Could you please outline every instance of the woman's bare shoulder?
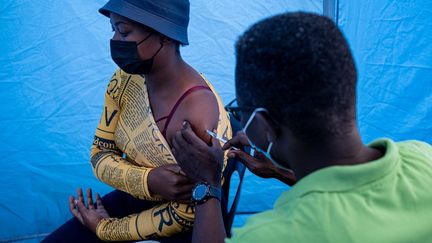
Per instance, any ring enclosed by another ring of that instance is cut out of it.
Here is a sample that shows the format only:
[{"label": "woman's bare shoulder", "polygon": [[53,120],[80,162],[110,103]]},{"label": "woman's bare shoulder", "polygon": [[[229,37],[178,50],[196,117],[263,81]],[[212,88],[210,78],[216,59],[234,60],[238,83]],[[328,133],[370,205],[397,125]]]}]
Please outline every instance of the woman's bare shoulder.
[{"label": "woman's bare shoulder", "polygon": [[167,135],[170,140],[171,135],[180,130],[184,121],[188,121],[191,125],[193,129],[200,138],[207,142],[210,141],[210,136],[206,132],[206,130],[212,130],[217,128],[219,117],[219,109],[217,100],[215,94],[211,90],[207,89],[199,89],[189,94],[183,101],[179,106],[174,116],[173,116]]}]

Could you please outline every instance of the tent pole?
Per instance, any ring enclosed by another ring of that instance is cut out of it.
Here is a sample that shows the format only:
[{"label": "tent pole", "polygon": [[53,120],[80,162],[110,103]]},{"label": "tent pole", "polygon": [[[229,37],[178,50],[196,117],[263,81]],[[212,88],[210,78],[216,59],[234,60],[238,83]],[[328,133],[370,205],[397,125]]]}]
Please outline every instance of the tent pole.
[{"label": "tent pole", "polygon": [[338,10],[339,0],[323,0],[323,14],[331,19],[337,24],[338,24]]}]

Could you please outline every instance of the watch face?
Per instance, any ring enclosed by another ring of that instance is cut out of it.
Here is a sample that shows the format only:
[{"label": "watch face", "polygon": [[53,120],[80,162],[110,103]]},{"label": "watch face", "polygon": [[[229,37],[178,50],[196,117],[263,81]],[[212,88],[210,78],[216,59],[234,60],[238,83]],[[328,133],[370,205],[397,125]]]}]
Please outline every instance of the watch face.
[{"label": "watch face", "polygon": [[204,184],[200,184],[196,186],[193,192],[193,197],[196,201],[200,201],[204,199],[207,194],[207,186]]}]

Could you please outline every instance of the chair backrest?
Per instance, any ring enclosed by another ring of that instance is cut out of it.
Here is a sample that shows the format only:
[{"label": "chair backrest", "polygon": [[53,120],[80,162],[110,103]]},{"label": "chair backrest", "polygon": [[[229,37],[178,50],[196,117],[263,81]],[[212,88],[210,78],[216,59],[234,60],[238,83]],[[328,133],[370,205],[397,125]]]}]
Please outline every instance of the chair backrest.
[{"label": "chair backrest", "polygon": [[[224,177],[225,181],[222,187],[223,192],[223,196],[226,200],[226,204],[224,218],[224,223],[226,232],[228,237],[232,236],[231,235],[231,229],[238,204],[240,197],[240,193],[244,175],[246,167],[239,161],[235,159],[230,159],[227,161],[227,165],[224,171]],[[231,180],[231,178],[235,171],[237,172],[239,177],[239,183],[236,190],[231,207],[228,208]],[[230,118],[233,134],[234,135],[241,130],[241,126],[239,122],[230,113]]]}]

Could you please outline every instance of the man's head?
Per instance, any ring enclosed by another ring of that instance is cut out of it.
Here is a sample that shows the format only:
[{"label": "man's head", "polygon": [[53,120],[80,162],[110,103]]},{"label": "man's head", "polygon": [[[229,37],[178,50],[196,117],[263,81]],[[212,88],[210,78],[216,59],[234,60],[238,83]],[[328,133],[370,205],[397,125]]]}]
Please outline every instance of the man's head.
[{"label": "man's head", "polygon": [[[348,45],[341,32],[335,24],[328,18],[314,14],[298,12],[279,15],[263,20],[255,24],[241,36],[236,45],[237,64],[236,69],[236,89],[239,106],[253,108],[263,107],[268,110],[268,114],[261,112],[257,114],[255,128],[251,127],[252,134],[248,132],[251,139],[258,146],[265,149],[267,145],[277,139],[280,128],[288,130],[296,140],[308,141],[313,140],[317,141],[324,140],[329,137],[342,136],[347,133],[355,127],[355,118],[356,84],[357,76],[354,61]],[[243,126],[249,117],[244,115]]]}]

